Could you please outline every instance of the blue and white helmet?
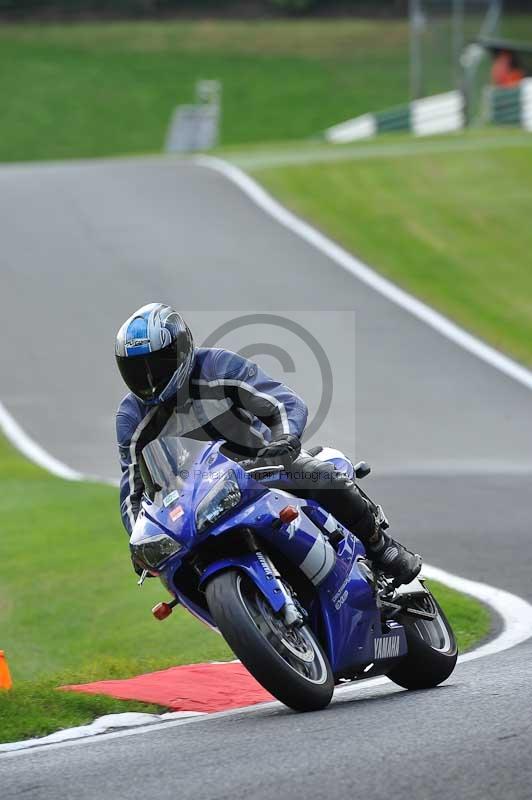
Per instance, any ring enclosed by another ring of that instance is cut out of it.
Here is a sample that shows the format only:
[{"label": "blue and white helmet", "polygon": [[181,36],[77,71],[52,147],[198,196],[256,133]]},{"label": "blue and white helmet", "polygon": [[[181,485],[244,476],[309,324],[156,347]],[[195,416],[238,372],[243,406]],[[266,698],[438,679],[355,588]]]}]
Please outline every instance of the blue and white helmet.
[{"label": "blue and white helmet", "polygon": [[195,353],[193,338],[187,325],[179,313],[169,306],[158,303],[150,303],[140,308],[124,322],[117,334],[115,352],[117,364],[123,379],[131,391],[146,405],[153,405],[167,401],[181,394],[185,400],[188,393],[188,384],[194,363]]}]

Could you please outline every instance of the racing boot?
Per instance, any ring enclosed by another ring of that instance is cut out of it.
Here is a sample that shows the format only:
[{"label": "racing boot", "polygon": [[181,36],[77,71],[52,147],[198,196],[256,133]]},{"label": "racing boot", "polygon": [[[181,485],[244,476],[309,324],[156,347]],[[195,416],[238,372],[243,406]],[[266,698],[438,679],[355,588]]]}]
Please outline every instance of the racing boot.
[{"label": "racing boot", "polygon": [[393,578],[394,586],[410,583],[420,572],[422,565],[422,557],[408,550],[393,539],[378,526],[375,534],[366,544],[367,553],[374,565],[387,576]]},{"label": "racing boot", "polygon": [[383,572],[386,576],[394,579],[393,583],[396,588],[402,584],[408,584],[420,573],[422,565],[422,558],[408,550],[402,545],[390,537],[386,530],[390,526],[381,506],[376,504],[358,487],[351,483],[351,496],[354,502],[355,491],[360,501],[364,503],[365,509],[352,528],[362,540],[368,555],[375,567]]},{"label": "racing boot", "polygon": [[[422,564],[421,557],[412,553],[389,537],[385,532],[388,527],[388,522],[382,508],[374,503],[346,474],[336,470],[331,463],[321,461],[308,453],[304,453],[295,460],[290,471],[286,474],[292,484],[292,491],[300,497],[314,499],[330,512],[341,524],[354,533],[364,543],[368,556],[384,574],[394,579],[394,584],[409,583],[419,574]],[[287,489],[287,483],[280,482],[278,487]],[[269,481],[268,486],[276,486],[275,482]]]}]

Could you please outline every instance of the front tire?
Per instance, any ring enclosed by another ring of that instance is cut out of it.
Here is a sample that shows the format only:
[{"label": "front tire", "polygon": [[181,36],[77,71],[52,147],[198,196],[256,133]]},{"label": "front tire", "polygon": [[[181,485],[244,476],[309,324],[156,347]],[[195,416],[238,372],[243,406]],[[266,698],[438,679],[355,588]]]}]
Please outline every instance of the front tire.
[{"label": "front tire", "polygon": [[319,643],[308,626],[287,627],[282,619],[275,614],[255,584],[240,571],[232,569],[214,576],[206,588],[206,597],[210,612],[217,626],[231,648],[244,665],[263,687],[284,704],[297,711],[309,711],[322,709],[329,704],[334,690],[334,680],[331,667]]},{"label": "front tire", "polygon": [[433,596],[429,592],[410,601],[409,606],[435,615],[433,620],[423,619],[404,612],[398,615],[397,621],[404,626],[408,647],[407,655],[388,673],[388,677],[395,683],[409,690],[432,688],[446,680],[454,670],[458,655],[458,651],[454,633],[443,611]]}]

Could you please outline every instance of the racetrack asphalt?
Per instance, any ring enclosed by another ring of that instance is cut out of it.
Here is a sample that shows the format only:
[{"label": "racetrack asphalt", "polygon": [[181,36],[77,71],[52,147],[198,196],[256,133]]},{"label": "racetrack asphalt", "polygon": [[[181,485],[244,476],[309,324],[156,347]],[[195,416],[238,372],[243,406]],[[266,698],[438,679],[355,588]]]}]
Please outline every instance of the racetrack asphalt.
[{"label": "racetrack asphalt", "polygon": [[[530,391],[465,351],[374,291],[268,216],[222,175],[206,168],[171,160],[142,159],[41,166],[6,167],[0,170],[0,285],[8,347],[2,348],[2,401],[24,429],[53,455],[85,473],[117,478],[112,415],[122,393],[112,354],[114,335],[121,321],[142,303],[159,300],[184,308],[201,341],[222,320],[257,310],[300,320],[324,344],[334,375],[333,409],[313,440],[342,448],[373,463],[373,473],[363,488],[384,506],[397,537],[418,550],[432,564],[532,599],[529,484],[532,476],[532,427],[529,423]],[[532,724],[532,644],[526,643],[507,652],[459,666],[445,686],[428,692],[407,693],[393,686],[368,687],[349,700],[339,698],[323,713],[299,716],[276,706],[236,716],[201,720],[167,730],[0,760],[0,782],[5,798],[129,798],[142,796],[212,798],[251,796],[405,798],[532,798],[530,739]],[[318,381],[295,341],[296,371],[285,379],[314,404]]]}]

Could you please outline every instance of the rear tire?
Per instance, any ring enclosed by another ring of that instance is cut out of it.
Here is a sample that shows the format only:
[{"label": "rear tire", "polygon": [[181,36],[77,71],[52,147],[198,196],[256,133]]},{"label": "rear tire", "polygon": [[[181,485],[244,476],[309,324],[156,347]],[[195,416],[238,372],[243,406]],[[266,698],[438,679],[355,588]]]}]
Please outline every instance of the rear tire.
[{"label": "rear tire", "polygon": [[210,612],[218,628],[238,658],[263,687],[284,704],[297,711],[310,711],[324,708],[329,704],[334,690],[334,680],[331,667],[319,643],[308,626],[287,627],[281,617],[275,614],[254,583],[239,570],[231,569],[214,576],[206,588],[206,597]]},{"label": "rear tire", "polygon": [[440,606],[431,594],[427,593],[416,600],[410,602],[411,606],[436,613],[435,620],[425,620],[404,612],[398,615],[397,621],[404,626],[408,647],[407,654],[401,662],[388,673],[388,677],[395,683],[409,690],[432,688],[446,680],[454,670],[457,661],[458,651],[454,633]]}]

